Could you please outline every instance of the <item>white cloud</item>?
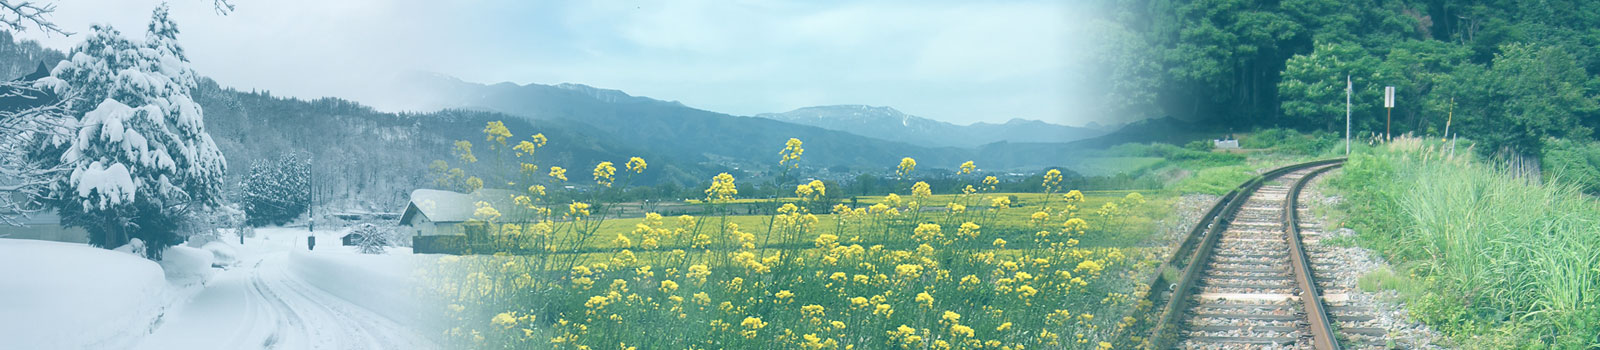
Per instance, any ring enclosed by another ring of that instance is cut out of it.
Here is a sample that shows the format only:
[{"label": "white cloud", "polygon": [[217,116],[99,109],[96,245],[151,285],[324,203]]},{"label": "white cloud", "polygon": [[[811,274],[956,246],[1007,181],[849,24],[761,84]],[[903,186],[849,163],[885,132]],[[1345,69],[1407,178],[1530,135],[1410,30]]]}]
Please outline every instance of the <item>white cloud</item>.
[{"label": "white cloud", "polygon": [[[1081,68],[1081,36],[1072,2],[1044,1],[986,2],[909,1],[905,2],[842,3],[782,0],[545,2],[490,0],[457,2],[357,0],[236,0],[239,9],[229,16],[217,16],[206,0],[171,0],[175,17],[184,33],[180,36],[197,70],[227,85],[301,97],[348,96],[373,88],[373,77],[414,70],[433,71],[481,82],[583,83],[739,115],[781,111],[810,105],[854,103],[892,106],[906,112],[955,122],[998,121],[1019,117],[1077,124],[1089,121],[1068,105],[1086,103],[1071,92],[1083,89],[1072,79]],[[140,35],[155,0],[60,2],[57,21],[71,30],[85,32],[89,22],[109,22],[131,35]],[[65,48],[77,39],[46,38],[46,45]]]}]

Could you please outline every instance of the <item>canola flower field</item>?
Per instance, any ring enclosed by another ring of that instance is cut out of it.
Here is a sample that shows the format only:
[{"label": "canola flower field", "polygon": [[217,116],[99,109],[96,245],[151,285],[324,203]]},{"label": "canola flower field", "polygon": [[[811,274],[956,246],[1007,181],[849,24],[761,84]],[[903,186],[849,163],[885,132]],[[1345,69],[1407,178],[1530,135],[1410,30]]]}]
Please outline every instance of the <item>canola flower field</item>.
[{"label": "canola flower field", "polygon": [[[904,194],[889,194],[853,208],[839,203],[823,214],[807,211],[827,190],[821,182],[796,183],[793,200],[781,203],[776,215],[717,215],[610,219],[603,214],[608,203],[599,200],[544,204],[545,189],[567,181],[565,168],[551,167],[545,172],[532,159],[545,140],[539,135],[510,147],[510,131],[492,122],[486,128],[488,157],[513,159],[510,172],[486,175],[492,182],[528,187],[509,198],[515,208],[496,208],[488,202],[477,203],[481,236],[468,239],[517,246],[518,254],[446,256],[425,271],[431,291],[446,299],[447,338],[457,346],[475,348],[629,349],[999,349],[1114,348],[1125,338],[1139,299],[1129,292],[1143,290],[1134,277],[1154,267],[1154,250],[1105,244],[1117,237],[1152,233],[1156,203],[1137,192],[1084,192],[1060,189],[1060,172],[1047,172],[1037,194],[990,193],[996,179],[976,177],[957,195],[934,196],[926,183],[914,182],[915,160],[907,157],[897,166],[899,178],[911,184]],[[642,158],[627,161],[622,179],[609,161],[598,164],[592,174],[597,187],[619,188],[648,167]],[[713,206],[739,200],[734,177],[722,173],[711,180],[704,199]],[[446,164],[434,164],[442,184],[459,184],[472,191],[487,181]],[[804,151],[800,140],[791,139],[779,153],[778,166],[794,170]],[[458,163],[477,162],[469,141],[456,143]],[[960,167],[966,176],[976,167],[969,161]],[[511,210],[531,213],[509,221]]]}]

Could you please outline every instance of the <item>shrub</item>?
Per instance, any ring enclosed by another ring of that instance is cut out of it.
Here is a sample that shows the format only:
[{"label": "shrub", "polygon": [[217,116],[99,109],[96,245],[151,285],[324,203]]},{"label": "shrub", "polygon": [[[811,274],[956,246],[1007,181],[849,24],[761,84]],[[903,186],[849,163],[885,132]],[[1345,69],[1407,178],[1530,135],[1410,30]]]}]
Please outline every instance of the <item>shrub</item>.
[{"label": "shrub", "polygon": [[1337,134],[1326,132],[1318,132],[1304,133],[1291,129],[1281,129],[1275,128],[1260,130],[1240,139],[1241,148],[1266,149],[1271,149],[1283,152],[1301,155],[1315,155],[1320,154],[1336,146],[1340,142]]},{"label": "shrub", "polygon": [[1579,141],[1564,139],[1553,139],[1547,142],[1541,160],[1546,180],[1571,183],[1581,187],[1584,192],[1591,194],[1600,194],[1600,143]]},{"label": "shrub", "polygon": [[359,247],[360,251],[365,254],[379,254],[384,253],[389,243],[392,230],[387,229],[371,223],[357,224],[350,232],[349,235],[356,235],[354,244]]}]

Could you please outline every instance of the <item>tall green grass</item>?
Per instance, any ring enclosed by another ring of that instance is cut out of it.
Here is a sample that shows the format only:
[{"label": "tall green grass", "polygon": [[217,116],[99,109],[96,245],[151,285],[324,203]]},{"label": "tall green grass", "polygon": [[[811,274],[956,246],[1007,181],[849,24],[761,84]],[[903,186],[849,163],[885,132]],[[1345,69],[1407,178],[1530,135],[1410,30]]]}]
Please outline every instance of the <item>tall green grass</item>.
[{"label": "tall green grass", "polygon": [[1409,296],[1411,312],[1420,319],[1452,335],[1465,348],[1504,349],[1600,349],[1600,202],[1584,193],[1578,184],[1544,181],[1518,167],[1475,159],[1468,150],[1457,150],[1453,157],[1445,146],[1407,138],[1351,157],[1342,175],[1332,182],[1347,196],[1348,224],[1359,230],[1361,243],[1380,251],[1424,286]]}]

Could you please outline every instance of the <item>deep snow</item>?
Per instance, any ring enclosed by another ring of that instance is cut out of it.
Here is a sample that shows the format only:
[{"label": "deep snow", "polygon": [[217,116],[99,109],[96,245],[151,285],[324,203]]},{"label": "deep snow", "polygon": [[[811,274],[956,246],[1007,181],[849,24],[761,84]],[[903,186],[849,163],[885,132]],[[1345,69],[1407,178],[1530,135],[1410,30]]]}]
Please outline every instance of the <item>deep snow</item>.
[{"label": "deep snow", "polygon": [[90,247],[84,244],[0,238],[0,340],[1,348],[26,349],[129,348],[153,327],[170,295],[177,291],[164,280],[163,270],[157,263],[132,254]]},{"label": "deep snow", "polygon": [[413,255],[407,248],[391,248],[387,254],[369,255],[338,244],[341,231],[318,231],[316,250],[307,252],[305,228],[261,228],[241,246],[236,235],[195,248],[184,245],[170,248],[160,264],[129,253],[95,248],[80,244],[0,239],[0,282],[0,348],[239,349],[272,348],[295,349],[437,349],[427,330],[434,329],[420,310],[435,304],[416,299],[415,264],[434,260],[430,257]]}]

